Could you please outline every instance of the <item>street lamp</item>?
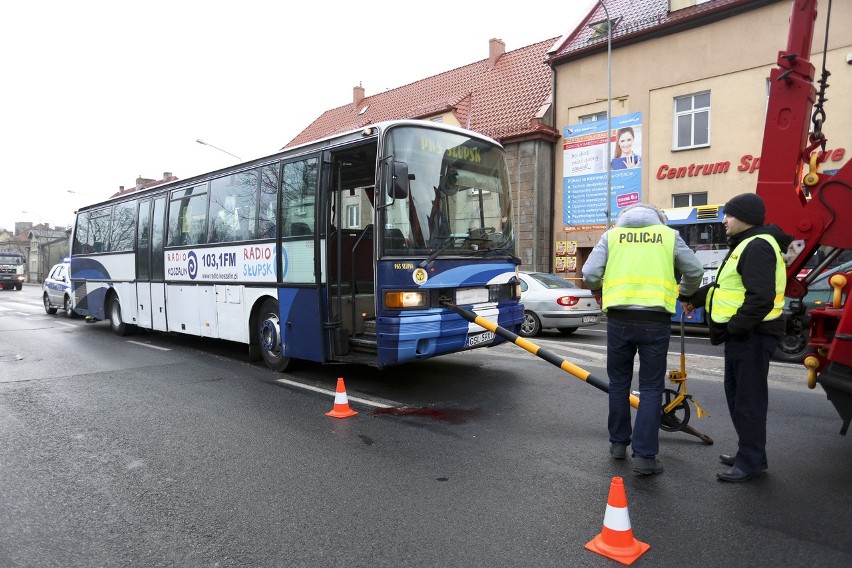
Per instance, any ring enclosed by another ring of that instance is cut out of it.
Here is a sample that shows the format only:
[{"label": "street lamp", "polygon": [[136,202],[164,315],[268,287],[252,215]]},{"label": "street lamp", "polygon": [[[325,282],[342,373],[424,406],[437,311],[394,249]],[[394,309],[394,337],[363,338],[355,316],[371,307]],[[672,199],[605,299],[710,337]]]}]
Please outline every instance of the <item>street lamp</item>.
[{"label": "street lamp", "polygon": [[19,211],[23,214],[32,215],[39,219],[39,225],[43,225],[43,221],[40,213],[33,212],[25,210],[23,210]]},{"label": "street lamp", "polygon": [[242,160],[240,157],[232,153],[213,145],[206,142],[200,139],[197,139],[196,142],[202,145],[205,145],[220,151],[229,155],[235,158],[239,161],[241,162]]},{"label": "street lamp", "polygon": [[611,116],[612,82],[611,48],[612,28],[612,22],[607,8],[603,0],[597,0],[603,9],[607,20],[606,24],[607,36],[607,68],[608,72],[607,81],[607,120],[606,143],[607,182],[606,213],[606,228],[609,229],[612,224],[612,217],[611,202],[612,192],[611,175],[612,171],[611,158],[611,145],[610,141],[611,131]]}]

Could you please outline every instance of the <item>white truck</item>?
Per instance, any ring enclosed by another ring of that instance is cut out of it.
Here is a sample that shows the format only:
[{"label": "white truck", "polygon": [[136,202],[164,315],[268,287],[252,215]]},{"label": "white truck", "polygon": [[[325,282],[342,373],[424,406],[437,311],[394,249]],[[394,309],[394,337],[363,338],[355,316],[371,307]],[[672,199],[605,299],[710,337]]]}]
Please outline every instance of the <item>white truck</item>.
[{"label": "white truck", "polygon": [[21,290],[25,279],[25,274],[26,264],[24,256],[18,252],[0,251],[0,284],[4,290],[13,288],[17,290]]}]

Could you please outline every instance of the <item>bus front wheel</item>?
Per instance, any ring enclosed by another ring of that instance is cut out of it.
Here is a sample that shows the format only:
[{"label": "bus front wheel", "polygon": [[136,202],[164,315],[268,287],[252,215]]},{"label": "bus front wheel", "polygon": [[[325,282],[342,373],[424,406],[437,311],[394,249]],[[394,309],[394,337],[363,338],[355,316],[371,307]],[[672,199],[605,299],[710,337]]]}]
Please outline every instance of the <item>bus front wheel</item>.
[{"label": "bus front wheel", "polygon": [[129,334],[129,327],[126,323],[122,321],[121,312],[121,308],[119,300],[117,296],[113,296],[109,304],[109,319],[111,328],[114,333],[119,336],[125,336]]},{"label": "bus front wheel", "polygon": [[258,321],[257,332],[257,342],[260,348],[262,357],[269,368],[275,371],[284,372],[291,368],[293,364],[292,358],[283,356],[283,350],[278,301],[268,300],[263,303]]}]

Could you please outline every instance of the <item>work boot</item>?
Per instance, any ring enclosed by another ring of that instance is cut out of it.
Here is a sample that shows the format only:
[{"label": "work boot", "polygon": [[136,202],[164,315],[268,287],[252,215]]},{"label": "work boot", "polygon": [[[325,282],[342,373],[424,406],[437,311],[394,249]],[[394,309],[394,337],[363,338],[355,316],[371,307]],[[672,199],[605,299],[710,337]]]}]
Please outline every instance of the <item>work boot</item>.
[{"label": "work boot", "polygon": [[654,457],[655,458],[645,458],[634,456],[634,473],[645,476],[660,473],[663,471],[663,467],[660,461]]},{"label": "work boot", "polygon": [[626,460],[626,445],[621,443],[615,442],[611,444],[610,452],[613,458],[617,460]]}]

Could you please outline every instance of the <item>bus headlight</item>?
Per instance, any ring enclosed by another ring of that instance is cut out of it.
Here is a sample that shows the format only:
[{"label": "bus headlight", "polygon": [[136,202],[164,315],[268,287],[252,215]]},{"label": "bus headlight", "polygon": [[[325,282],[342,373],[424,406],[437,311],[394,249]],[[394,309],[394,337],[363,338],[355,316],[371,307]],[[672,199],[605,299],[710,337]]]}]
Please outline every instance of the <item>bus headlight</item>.
[{"label": "bus headlight", "polygon": [[413,308],[426,306],[426,295],[424,292],[406,291],[386,291],[384,297],[385,307],[390,309]]}]

